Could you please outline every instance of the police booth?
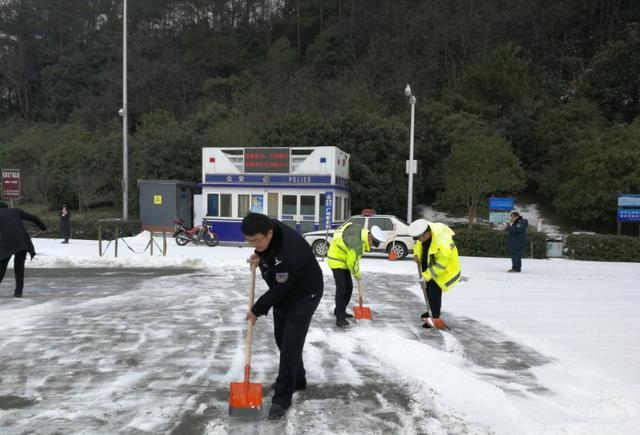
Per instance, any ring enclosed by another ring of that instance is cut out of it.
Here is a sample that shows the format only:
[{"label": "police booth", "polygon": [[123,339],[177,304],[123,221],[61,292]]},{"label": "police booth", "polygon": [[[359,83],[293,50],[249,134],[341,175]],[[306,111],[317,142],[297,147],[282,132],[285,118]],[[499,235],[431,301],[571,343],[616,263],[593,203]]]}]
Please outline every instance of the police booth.
[{"label": "police booth", "polygon": [[351,201],[349,185],[349,155],[334,146],[317,147],[267,148],[203,148],[202,179],[201,214],[210,223],[221,241],[245,241],[240,229],[241,220],[250,212],[258,212],[279,220],[301,233],[334,227],[351,216]]}]

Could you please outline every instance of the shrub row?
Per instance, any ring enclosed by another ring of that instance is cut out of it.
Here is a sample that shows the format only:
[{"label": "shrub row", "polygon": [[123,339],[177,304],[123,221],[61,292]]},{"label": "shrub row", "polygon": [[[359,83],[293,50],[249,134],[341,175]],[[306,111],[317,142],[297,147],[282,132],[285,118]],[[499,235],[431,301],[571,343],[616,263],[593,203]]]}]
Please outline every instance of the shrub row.
[{"label": "shrub row", "polygon": [[[506,244],[508,232],[504,231],[479,228],[474,229],[460,228],[454,228],[455,234],[454,238],[460,255],[467,256],[492,257],[510,257]],[[546,234],[539,232],[529,231],[527,248],[523,251],[523,257],[528,258],[546,258]]]},{"label": "shrub row", "polygon": [[[115,219],[109,220],[101,220],[76,218],[71,221],[72,239],[85,239],[98,240],[98,228],[102,226],[102,236],[103,240],[112,240],[115,236],[116,228],[119,228],[119,233],[121,237],[127,237],[134,236],[140,233],[142,229],[140,220],[132,220],[124,221]],[[54,238],[62,238],[58,228],[59,219],[42,219],[47,227],[47,231],[37,234],[41,237]],[[29,232],[33,234],[36,227],[26,222]]]},{"label": "shrub row", "polygon": [[636,262],[640,262],[640,238],[627,236],[605,235],[581,235],[569,235],[567,238],[567,253],[570,258],[580,260],[605,261]]}]

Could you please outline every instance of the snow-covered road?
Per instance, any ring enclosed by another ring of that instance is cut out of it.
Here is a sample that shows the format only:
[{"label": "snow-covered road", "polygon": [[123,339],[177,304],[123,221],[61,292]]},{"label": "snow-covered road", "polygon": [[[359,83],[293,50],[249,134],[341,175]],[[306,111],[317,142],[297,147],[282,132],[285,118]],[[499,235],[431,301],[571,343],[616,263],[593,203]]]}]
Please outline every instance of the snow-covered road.
[{"label": "snow-covered road", "polygon": [[[243,352],[248,275],[246,268],[224,266],[216,270],[163,268],[141,269],[30,269],[25,300],[0,297],[0,312],[5,331],[0,339],[0,431],[7,434],[101,433],[170,433],[174,434],[257,433],[275,434],[324,433],[493,433],[492,420],[505,418],[497,427],[508,426],[521,433],[533,432],[518,403],[526,401],[536,404],[554,395],[554,387],[539,380],[534,369],[552,363],[552,359],[473,319],[449,313],[450,333],[419,328],[417,318],[424,308],[411,277],[379,273],[366,288],[375,321],[351,325],[345,330],[336,329],[332,315],[334,285],[327,279],[325,295],[312,324],[305,351],[309,388],[297,394],[287,418],[277,422],[239,422],[227,418],[229,382],[242,379]],[[260,318],[254,338],[253,381],[264,384],[267,410],[278,361],[269,318]],[[467,416],[466,404],[479,409],[507,406],[484,421]],[[455,384],[466,392],[449,396]],[[260,282],[258,293],[265,288]]]}]

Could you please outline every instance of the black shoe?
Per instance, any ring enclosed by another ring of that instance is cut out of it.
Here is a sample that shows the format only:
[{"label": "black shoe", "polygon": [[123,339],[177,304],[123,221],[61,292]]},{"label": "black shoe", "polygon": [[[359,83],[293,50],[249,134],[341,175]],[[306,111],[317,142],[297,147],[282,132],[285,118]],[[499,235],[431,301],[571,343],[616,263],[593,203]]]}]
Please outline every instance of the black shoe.
[{"label": "black shoe", "polygon": [[66,244],[70,243],[66,240],[62,242],[62,244]]},{"label": "black shoe", "polygon": [[344,327],[348,325],[349,325],[349,323],[346,319],[342,318],[341,319],[337,319],[336,324],[339,327]]},{"label": "black shoe", "polygon": [[428,329],[432,329],[432,328],[431,324],[430,326],[428,322],[424,322],[422,326],[422,328]]},{"label": "black shoe", "polygon": [[270,419],[278,419],[283,417],[286,413],[287,409],[276,403],[273,403],[271,406],[268,417]]},{"label": "black shoe", "polygon": [[14,291],[14,292],[13,296],[18,298],[22,298],[22,291],[18,292],[19,291]]},{"label": "black shoe", "polygon": [[420,318],[422,319],[426,319],[431,317],[430,313],[429,312],[425,312],[421,314]]},{"label": "black shoe", "polygon": [[[353,314],[347,313],[345,311],[344,317],[347,318],[352,318],[354,317]],[[335,308],[333,312],[334,316],[337,316],[337,313]]]}]

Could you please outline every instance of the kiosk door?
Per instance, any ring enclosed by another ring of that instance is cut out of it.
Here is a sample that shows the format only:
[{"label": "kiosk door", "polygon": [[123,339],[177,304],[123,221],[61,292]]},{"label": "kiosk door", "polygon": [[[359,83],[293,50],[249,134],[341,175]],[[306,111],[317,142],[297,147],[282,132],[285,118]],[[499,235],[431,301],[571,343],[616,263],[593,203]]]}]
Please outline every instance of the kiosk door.
[{"label": "kiosk door", "polygon": [[299,231],[302,235],[307,232],[313,231],[317,229],[315,223],[317,221],[316,214],[316,195],[300,195],[300,210],[299,214],[301,218]]},{"label": "kiosk door", "polygon": [[298,195],[288,195],[282,194],[282,222],[287,225],[294,229],[296,229],[298,218]]},{"label": "kiosk door", "polygon": [[282,222],[294,229],[301,234],[316,230],[316,195],[286,195],[282,194]]}]

